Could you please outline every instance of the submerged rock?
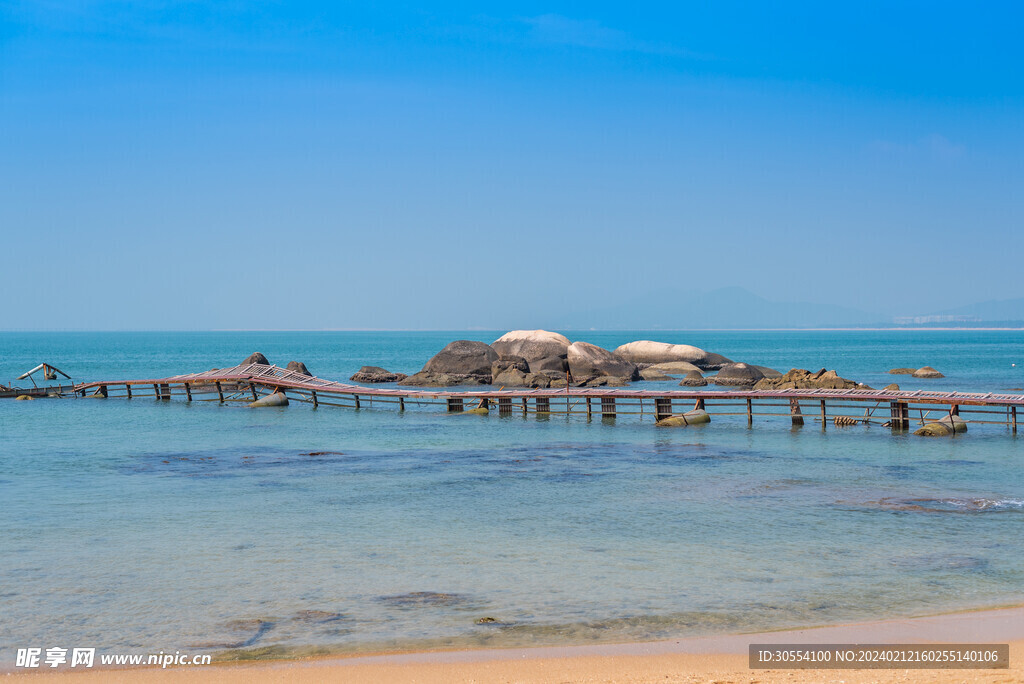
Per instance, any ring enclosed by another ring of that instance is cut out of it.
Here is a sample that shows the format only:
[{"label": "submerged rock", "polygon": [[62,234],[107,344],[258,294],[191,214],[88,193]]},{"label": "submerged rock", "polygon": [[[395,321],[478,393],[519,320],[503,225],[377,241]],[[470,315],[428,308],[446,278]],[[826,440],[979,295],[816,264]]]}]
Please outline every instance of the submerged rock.
[{"label": "submerged rock", "polygon": [[391,372],[381,367],[369,366],[364,366],[356,373],[350,377],[351,381],[363,383],[384,383],[397,382],[409,377],[405,374]]},{"label": "submerged rock", "polygon": [[17,395],[16,400],[22,401],[26,401],[26,400],[30,401],[35,399],[35,398],[29,395]]},{"label": "submerged rock", "polygon": [[892,383],[883,388],[883,389],[887,391],[900,391],[900,387],[897,383]]},{"label": "submerged rock", "polygon": [[900,375],[911,375],[916,372],[917,369],[911,368],[893,368],[888,371],[889,374]]},{"label": "submerged rock", "polygon": [[942,373],[929,366],[925,366],[913,372],[911,377],[917,378],[936,379],[945,377]]}]

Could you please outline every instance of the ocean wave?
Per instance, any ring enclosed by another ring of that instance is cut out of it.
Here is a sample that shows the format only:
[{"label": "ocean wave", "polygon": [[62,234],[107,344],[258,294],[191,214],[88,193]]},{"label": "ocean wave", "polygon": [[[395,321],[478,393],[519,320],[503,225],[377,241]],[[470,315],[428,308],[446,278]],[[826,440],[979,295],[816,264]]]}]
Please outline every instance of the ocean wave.
[{"label": "ocean wave", "polygon": [[973,498],[950,497],[946,498],[903,498],[887,497],[874,501],[865,502],[864,506],[877,507],[890,511],[964,514],[1024,512],[1024,499],[1006,497],[992,498],[979,497]]}]

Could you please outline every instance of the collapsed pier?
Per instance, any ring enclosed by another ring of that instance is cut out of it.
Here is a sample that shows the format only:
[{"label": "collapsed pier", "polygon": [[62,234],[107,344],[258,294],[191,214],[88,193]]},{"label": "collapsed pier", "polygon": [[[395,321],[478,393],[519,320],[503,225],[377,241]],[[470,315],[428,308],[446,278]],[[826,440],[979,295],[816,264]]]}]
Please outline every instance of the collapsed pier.
[{"label": "collapsed pier", "polygon": [[381,408],[403,411],[414,406],[434,406],[456,414],[479,407],[495,407],[499,415],[559,414],[606,418],[622,415],[637,415],[657,421],[697,408],[706,410],[711,416],[745,416],[749,426],[755,417],[770,416],[788,418],[794,426],[808,421],[819,422],[824,430],[830,421],[835,425],[878,424],[897,430],[909,430],[912,423],[924,424],[959,415],[967,423],[1004,425],[1015,435],[1018,429],[1018,408],[1024,408],[1024,395],[1012,394],[860,389],[700,390],[639,390],[618,388],[502,389],[455,391],[429,391],[418,389],[368,387],[321,379],[268,364],[251,363],[223,369],[156,379],[87,382],[73,385],[73,394],[80,397],[123,398],[153,398],[160,400],[251,402],[274,393],[283,393],[292,401],[354,409]]}]

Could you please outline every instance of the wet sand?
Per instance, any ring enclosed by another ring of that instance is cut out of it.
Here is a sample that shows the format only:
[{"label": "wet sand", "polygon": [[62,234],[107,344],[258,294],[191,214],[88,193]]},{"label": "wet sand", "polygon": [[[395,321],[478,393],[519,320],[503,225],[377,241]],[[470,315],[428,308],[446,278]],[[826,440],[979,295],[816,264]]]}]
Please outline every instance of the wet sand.
[{"label": "wet sand", "polygon": [[[48,673],[37,671],[19,676],[34,682],[73,681],[82,684],[93,682],[201,682],[237,684],[252,682],[414,682],[426,684],[457,682],[798,682],[1024,682],[1024,606],[1004,609],[756,634],[693,638],[647,643],[518,649],[501,649],[416,653],[238,664],[226,663],[203,667],[181,667],[165,670],[146,668]],[[750,643],[944,643],[1010,643],[1010,669],[939,670],[935,669],[845,670],[749,670],[746,653]]]}]

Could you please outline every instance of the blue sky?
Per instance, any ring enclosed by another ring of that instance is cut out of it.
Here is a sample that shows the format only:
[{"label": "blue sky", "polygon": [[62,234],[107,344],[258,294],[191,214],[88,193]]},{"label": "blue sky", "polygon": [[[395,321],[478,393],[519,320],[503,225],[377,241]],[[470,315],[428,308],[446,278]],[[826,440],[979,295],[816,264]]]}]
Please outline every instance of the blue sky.
[{"label": "blue sky", "polygon": [[[1024,178],[1024,42],[1018,40],[1024,13],[1016,4],[879,3],[566,3],[462,4],[45,1],[0,3],[0,224],[6,256],[0,329],[557,328],[564,311],[704,289],[740,286],[772,300],[828,302],[889,314],[927,313],[977,301],[1021,297],[1021,194]],[[687,320],[665,320],[664,327],[686,328]]]}]

